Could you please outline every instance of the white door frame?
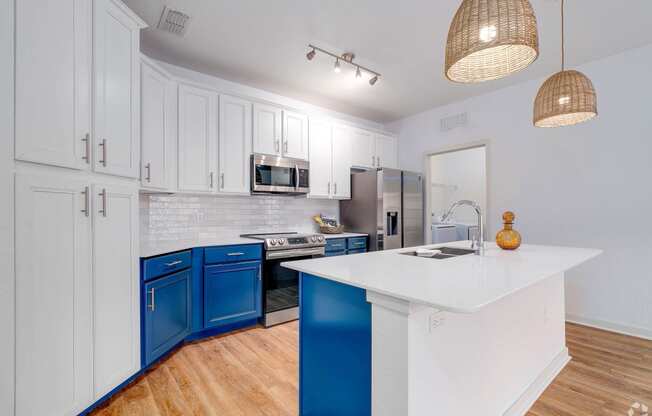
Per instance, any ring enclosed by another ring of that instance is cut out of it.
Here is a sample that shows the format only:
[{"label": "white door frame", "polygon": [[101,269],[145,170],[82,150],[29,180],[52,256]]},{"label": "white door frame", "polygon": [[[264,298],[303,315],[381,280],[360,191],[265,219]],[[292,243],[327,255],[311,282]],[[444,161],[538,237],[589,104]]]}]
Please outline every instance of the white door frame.
[{"label": "white door frame", "polygon": [[424,200],[425,198],[424,221],[424,240],[426,244],[432,244],[432,235],[431,231],[432,217],[432,208],[431,193],[432,191],[430,158],[433,156],[476,148],[485,147],[485,179],[486,205],[484,213],[485,235],[485,240],[487,240],[487,234],[491,224],[490,205],[490,168],[491,152],[490,139],[483,140],[471,141],[459,144],[442,146],[430,151],[425,152],[423,158],[425,181]]}]

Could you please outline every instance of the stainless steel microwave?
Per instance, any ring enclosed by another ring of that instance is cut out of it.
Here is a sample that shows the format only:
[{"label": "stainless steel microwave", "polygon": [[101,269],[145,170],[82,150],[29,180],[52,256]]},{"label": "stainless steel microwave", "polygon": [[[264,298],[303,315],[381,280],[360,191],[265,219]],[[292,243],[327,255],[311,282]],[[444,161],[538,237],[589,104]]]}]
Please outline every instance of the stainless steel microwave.
[{"label": "stainless steel microwave", "polygon": [[251,189],[252,193],[271,193],[294,194],[306,194],[310,191],[309,182],[309,162],[303,160],[260,154],[253,154],[251,157]]}]

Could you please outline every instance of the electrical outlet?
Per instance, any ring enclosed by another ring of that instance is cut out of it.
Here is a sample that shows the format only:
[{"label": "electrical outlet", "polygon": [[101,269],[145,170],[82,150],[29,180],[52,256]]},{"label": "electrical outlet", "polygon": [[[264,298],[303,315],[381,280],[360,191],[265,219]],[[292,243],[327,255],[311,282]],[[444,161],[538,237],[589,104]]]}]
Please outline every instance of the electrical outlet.
[{"label": "electrical outlet", "polygon": [[429,331],[431,332],[445,323],[445,312],[441,311],[437,311],[433,313],[432,313],[429,318]]}]

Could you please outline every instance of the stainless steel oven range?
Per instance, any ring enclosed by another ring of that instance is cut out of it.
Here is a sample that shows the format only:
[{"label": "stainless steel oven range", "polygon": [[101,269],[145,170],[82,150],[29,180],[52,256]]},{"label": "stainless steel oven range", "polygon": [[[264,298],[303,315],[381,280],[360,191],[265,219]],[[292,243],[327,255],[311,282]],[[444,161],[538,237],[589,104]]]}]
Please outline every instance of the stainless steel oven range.
[{"label": "stainless steel oven range", "polygon": [[262,270],[263,284],[263,317],[262,324],[266,327],[298,319],[299,313],[299,272],[281,267],[281,262],[323,257],[325,253],[325,237],[320,234],[277,233],[269,234],[250,234],[241,236],[264,241],[264,254]]}]

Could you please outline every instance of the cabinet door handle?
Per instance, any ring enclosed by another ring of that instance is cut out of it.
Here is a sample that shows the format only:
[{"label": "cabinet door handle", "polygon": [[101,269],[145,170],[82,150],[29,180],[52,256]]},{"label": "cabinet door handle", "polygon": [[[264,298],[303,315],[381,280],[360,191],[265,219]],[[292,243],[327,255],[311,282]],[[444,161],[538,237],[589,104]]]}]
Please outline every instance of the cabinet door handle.
[{"label": "cabinet door handle", "polygon": [[149,307],[151,311],[155,311],[155,289],[153,288],[149,290],[150,298],[150,303]]},{"label": "cabinet door handle", "polygon": [[331,192],[331,182],[328,182],[328,194],[332,193]]},{"label": "cabinet door handle", "polygon": [[334,183],[334,194],[337,195],[337,183]]},{"label": "cabinet door handle", "polygon": [[85,214],[86,217],[89,217],[90,214],[89,209],[90,201],[89,188],[87,185],[84,190],[84,191],[80,192],[84,195],[84,207],[85,208],[80,211]]},{"label": "cabinet door handle", "polygon": [[224,189],[224,182],[225,184],[224,179],[224,174],[223,171],[220,175],[220,188],[223,189]]},{"label": "cabinet door handle", "polygon": [[275,142],[275,149],[276,153],[279,153],[280,151],[280,142],[281,141],[277,140]]},{"label": "cabinet door handle", "polygon": [[178,260],[169,263],[165,263],[165,266],[170,267],[180,264],[184,262],[182,260]]},{"label": "cabinet door handle", "polygon": [[241,256],[245,254],[244,252],[230,252],[232,253],[227,253],[227,256]]},{"label": "cabinet door handle", "polygon": [[107,192],[105,188],[103,188],[101,193],[100,191],[99,196],[103,197],[102,198],[102,209],[98,211],[101,213],[103,217],[107,217]]},{"label": "cabinet door handle", "polygon": [[214,187],[214,172],[210,172],[210,185],[209,185],[211,189]]},{"label": "cabinet door handle", "polygon": [[145,179],[149,184],[151,181],[151,163],[148,163],[145,165],[146,173],[147,171]]},{"label": "cabinet door handle", "polygon": [[107,166],[107,140],[105,139],[103,139],[99,144],[100,147],[102,147],[102,159],[98,161],[101,164],[105,167]]},{"label": "cabinet door handle", "polygon": [[85,144],[85,156],[82,156],[82,159],[86,161],[87,164],[91,163],[90,162],[90,135],[91,134],[87,133],[86,134],[81,140],[86,143]]},{"label": "cabinet door handle", "polygon": [[377,156],[376,158],[377,160],[377,167],[381,167],[381,162],[380,157]]},{"label": "cabinet door handle", "polygon": [[372,155],[372,167],[373,167],[377,166],[375,164],[375,156]]},{"label": "cabinet door handle", "polygon": [[288,141],[286,141],[288,140],[284,141],[284,151],[282,152],[287,153],[288,151]]}]

